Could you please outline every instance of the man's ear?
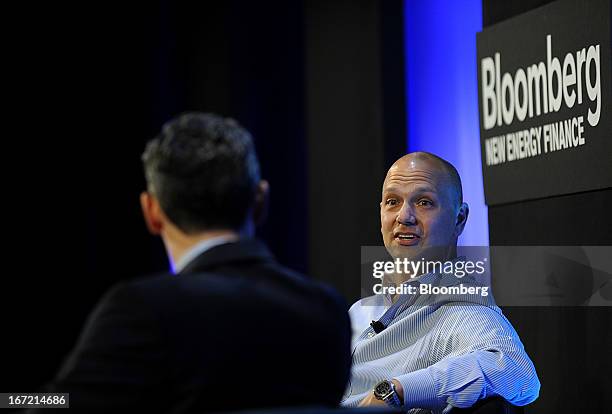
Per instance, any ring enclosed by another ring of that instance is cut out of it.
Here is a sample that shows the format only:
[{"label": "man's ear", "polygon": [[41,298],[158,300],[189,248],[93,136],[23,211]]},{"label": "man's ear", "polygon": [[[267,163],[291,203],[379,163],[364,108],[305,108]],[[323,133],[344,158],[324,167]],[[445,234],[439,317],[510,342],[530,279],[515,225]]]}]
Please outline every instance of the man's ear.
[{"label": "man's ear", "polygon": [[254,202],[253,207],[253,220],[256,226],[260,225],[264,222],[267,217],[268,212],[269,192],[269,183],[265,180],[261,180],[258,185],[255,194]]},{"label": "man's ear", "polygon": [[456,229],[456,233],[457,237],[462,234],[469,215],[469,208],[468,204],[464,202],[460,207],[458,213],[457,212]]},{"label": "man's ear", "polygon": [[145,191],[140,194],[140,202],[145,223],[150,233],[154,235],[159,235],[163,227],[163,222],[162,218],[161,209],[158,200],[150,193]]}]

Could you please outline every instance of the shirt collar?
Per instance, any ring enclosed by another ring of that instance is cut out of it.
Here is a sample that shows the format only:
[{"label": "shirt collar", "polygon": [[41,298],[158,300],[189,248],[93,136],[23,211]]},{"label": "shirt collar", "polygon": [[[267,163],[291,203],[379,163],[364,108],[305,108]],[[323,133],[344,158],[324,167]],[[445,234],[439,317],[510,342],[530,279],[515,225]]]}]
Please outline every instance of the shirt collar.
[{"label": "shirt collar", "polygon": [[220,236],[207,239],[202,241],[198,243],[185,253],[177,262],[173,267],[173,272],[177,274],[182,271],[185,267],[197,257],[214,247],[223,244],[231,242],[237,241],[236,236],[232,235],[227,235],[225,236]]}]

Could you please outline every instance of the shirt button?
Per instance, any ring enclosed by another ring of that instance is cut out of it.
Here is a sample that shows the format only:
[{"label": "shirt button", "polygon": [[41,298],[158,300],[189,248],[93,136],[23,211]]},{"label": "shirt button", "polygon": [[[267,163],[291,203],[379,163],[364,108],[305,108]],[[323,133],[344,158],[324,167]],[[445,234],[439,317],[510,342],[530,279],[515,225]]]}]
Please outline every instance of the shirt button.
[{"label": "shirt button", "polygon": [[369,332],[371,333],[368,333],[367,337],[370,338],[374,337],[375,335],[375,333],[373,332]]}]

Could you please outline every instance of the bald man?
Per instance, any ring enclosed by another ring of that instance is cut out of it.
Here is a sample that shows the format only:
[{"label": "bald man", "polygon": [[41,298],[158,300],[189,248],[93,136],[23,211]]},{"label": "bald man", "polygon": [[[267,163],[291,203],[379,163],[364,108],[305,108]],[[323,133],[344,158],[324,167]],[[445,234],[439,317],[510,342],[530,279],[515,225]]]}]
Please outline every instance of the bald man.
[{"label": "bald man", "polygon": [[[387,275],[386,283],[410,286],[416,294],[377,295],[362,299],[351,307],[350,314],[353,327],[353,365],[350,383],[343,400],[345,406],[391,405],[411,412],[448,412],[454,407],[470,407],[480,399],[499,395],[514,405],[525,405],[537,399],[540,385],[535,369],[514,329],[490,296],[451,294],[441,295],[419,294],[419,284],[449,287],[463,285],[480,286],[480,282],[473,277],[459,277],[454,274],[421,271]],[[452,164],[430,153],[416,152],[402,157],[391,166],[384,181],[380,206],[381,230],[386,251],[395,259],[438,261],[457,263],[457,241],[467,223],[469,208],[463,200],[460,176]]]}]

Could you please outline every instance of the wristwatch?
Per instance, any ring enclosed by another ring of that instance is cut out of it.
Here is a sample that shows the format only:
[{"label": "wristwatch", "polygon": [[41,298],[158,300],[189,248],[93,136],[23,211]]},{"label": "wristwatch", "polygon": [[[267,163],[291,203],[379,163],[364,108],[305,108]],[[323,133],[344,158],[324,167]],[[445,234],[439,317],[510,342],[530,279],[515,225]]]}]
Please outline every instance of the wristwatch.
[{"label": "wristwatch", "polygon": [[395,384],[391,381],[387,380],[383,380],[376,385],[374,389],[374,396],[379,400],[381,400],[391,407],[401,407],[402,404],[396,391]]}]

